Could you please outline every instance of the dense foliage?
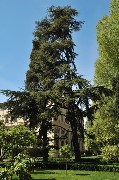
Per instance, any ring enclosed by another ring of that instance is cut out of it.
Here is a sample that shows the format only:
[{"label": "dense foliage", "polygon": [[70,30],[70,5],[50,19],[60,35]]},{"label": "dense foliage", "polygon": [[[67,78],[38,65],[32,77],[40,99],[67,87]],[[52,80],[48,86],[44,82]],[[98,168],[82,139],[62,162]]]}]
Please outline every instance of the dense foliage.
[{"label": "dense foliage", "polygon": [[[95,84],[99,85],[103,85],[106,87],[111,89],[112,93],[110,97],[103,97],[101,101],[103,102],[103,106],[101,103],[99,110],[96,112],[95,116],[95,120],[93,126],[87,125],[89,126],[88,130],[92,136],[93,137],[90,141],[88,138],[88,142],[94,151],[93,146],[97,148],[98,153],[100,148],[100,150],[101,150],[104,158],[107,158],[107,160],[111,160],[118,159],[118,156],[115,149],[118,149],[119,143],[119,17],[119,10],[118,12],[119,5],[119,1],[117,0],[112,0],[111,3],[110,8],[110,12],[109,16],[104,16],[99,22],[97,26],[97,39],[99,46],[99,57],[95,65]],[[93,142],[92,146],[91,142]]]},{"label": "dense foliage", "polygon": [[53,7],[53,6],[49,8],[47,17],[40,21],[36,22],[36,28],[34,33],[33,48],[31,54],[29,69],[26,75],[26,90],[30,92],[35,100],[38,108],[37,116],[38,122],[40,126],[39,133],[40,138],[42,138],[43,142],[43,150],[44,156],[47,160],[48,154],[48,140],[47,133],[52,127],[52,118],[61,114],[60,110],[63,108],[67,110],[66,119],[70,124],[72,132],[72,139],[76,162],[80,160],[80,150],[79,139],[84,139],[84,135],[83,118],[88,116],[88,120],[92,121],[92,116],[96,106],[90,106],[90,99],[95,100],[100,99],[100,95],[106,90],[102,87],[92,87],[88,81],[78,75],[75,64],[75,59],[77,55],[74,50],[75,45],[72,38],[72,33],[81,29],[82,22],[76,20],[75,16],[79,13],[74,9],[68,6],[63,8],[59,7]]},{"label": "dense foliage", "polygon": [[1,145],[2,151],[1,160],[5,158],[13,158],[19,153],[23,153],[23,152],[27,154],[28,148],[31,146],[35,143],[35,136],[32,131],[29,130],[29,128],[22,126],[24,125],[19,125],[14,127],[8,128],[4,126],[4,123],[1,123],[0,135]]}]

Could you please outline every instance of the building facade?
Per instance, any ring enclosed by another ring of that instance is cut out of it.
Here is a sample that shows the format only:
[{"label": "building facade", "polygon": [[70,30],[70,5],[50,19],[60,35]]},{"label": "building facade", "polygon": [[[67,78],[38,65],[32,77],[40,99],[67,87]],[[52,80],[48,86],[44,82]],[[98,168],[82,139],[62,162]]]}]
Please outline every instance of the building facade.
[{"label": "building facade", "polygon": [[[72,135],[71,128],[69,122],[67,122],[65,117],[66,113],[66,111],[65,109],[61,109],[61,115],[58,116],[57,119],[52,118],[52,122],[53,126],[52,130],[48,132],[48,138],[50,139],[49,141],[49,145],[54,146],[58,149],[62,146],[66,144],[67,144],[73,149],[72,139]],[[20,124],[24,125],[24,119],[22,118],[13,118],[12,120],[12,118],[8,116],[8,110],[0,108],[0,120],[3,120],[5,123],[6,127],[12,127],[16,125],[20,125]],[[82,139],[79,139],[80,147],[80,151],[83,152],[84,152],[84,143]],[[37,128],[36,132],[38,130]]]}]

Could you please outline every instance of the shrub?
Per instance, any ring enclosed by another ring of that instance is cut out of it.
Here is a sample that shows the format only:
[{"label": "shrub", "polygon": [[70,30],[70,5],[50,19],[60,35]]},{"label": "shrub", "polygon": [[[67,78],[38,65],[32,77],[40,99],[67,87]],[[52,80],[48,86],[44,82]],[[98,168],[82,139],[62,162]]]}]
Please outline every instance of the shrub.
[{"label": "shrub", "polygon": [[10,179],[13,174],[13,172],[8,170],[9,169],[4,168],[6,169],[3,169],[0,173],[0,180]]},{"label": "shrub", "polygon": [[15,159],[14,166],[14,172],[15,172],[18,177],[19,175],[19,179],[22,180],[31,180],[32,179],[31,176],[30,172],[31,170],[31,162],[30,158],[28,158],[24,155],[23,154],[19,154]]},{"label": "shrub", "polygon": [[64,158],[68,158],[72,157],[73,154],[71,149],[69,145],[67,144],[63,146],[61,146],[61,149],[60,147],[59,152],[60,156]]},{"label": "shrub", "polygon": [[115,162],[119,161],[119,145],[111,145],[113,146],[108,145],[106,146],[103,148],[102,147],[102,152],[103,160],[110,162],[110,161]]},{"label": "shrub", "polygon": [[55,149],[50,149],[49,151],[49,155],[50,159],[51,157],[55,157],[59,156],[59,151]]}]

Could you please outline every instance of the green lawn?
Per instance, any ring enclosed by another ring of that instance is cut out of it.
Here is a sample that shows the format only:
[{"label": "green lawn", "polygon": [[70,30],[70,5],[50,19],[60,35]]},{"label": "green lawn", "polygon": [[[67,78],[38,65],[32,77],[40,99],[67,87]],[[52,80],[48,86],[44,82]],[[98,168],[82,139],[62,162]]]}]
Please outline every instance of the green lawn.
[{"label": "green lawn", "polygon": [[38,179],[43,180],[119,180],[119,173],[115,173],[115,174],[112,172],[105,172],[89,171],[85,171],[73,170],[69,170],[68,169],[67,174],[65,170],[45,170],[43,171],[36,171],[32,174],[32,178],[35,180],[40,180]]}]

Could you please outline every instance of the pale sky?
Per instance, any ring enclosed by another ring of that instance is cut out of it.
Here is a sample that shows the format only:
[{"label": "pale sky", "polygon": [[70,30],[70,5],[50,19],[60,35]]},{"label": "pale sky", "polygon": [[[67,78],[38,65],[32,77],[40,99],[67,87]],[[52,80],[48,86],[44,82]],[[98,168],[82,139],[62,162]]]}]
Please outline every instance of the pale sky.
[{"label": "pale sky", "polygon": [[[98,57],[98,45],[96,39],[96,26],[98,22],[104,15],[108,15],[109,13],[110,0],[0,0],[0,90],[2,89],[19,90],[24,87],[24,83],[26,74],[30,61],[30,55],[32,48],[33,33],[35,29],[35,21],[40,20],[47,15],[47,10],[51,5],[58,6],[66,6],[68,5],[76,9],[79,13],[78,19],[85,22],[82,28],[79,32],[74,34],[74,41],[76,45],[76,49],[75,50],[79,55],[76,60],[76,64],[77,68],[79,74],[85,76],[83,77],[87,79],[92,82],[94,74],[94,66],[95,62]],[[0,95],[0,103],[7,99],[2,95]]]}]

